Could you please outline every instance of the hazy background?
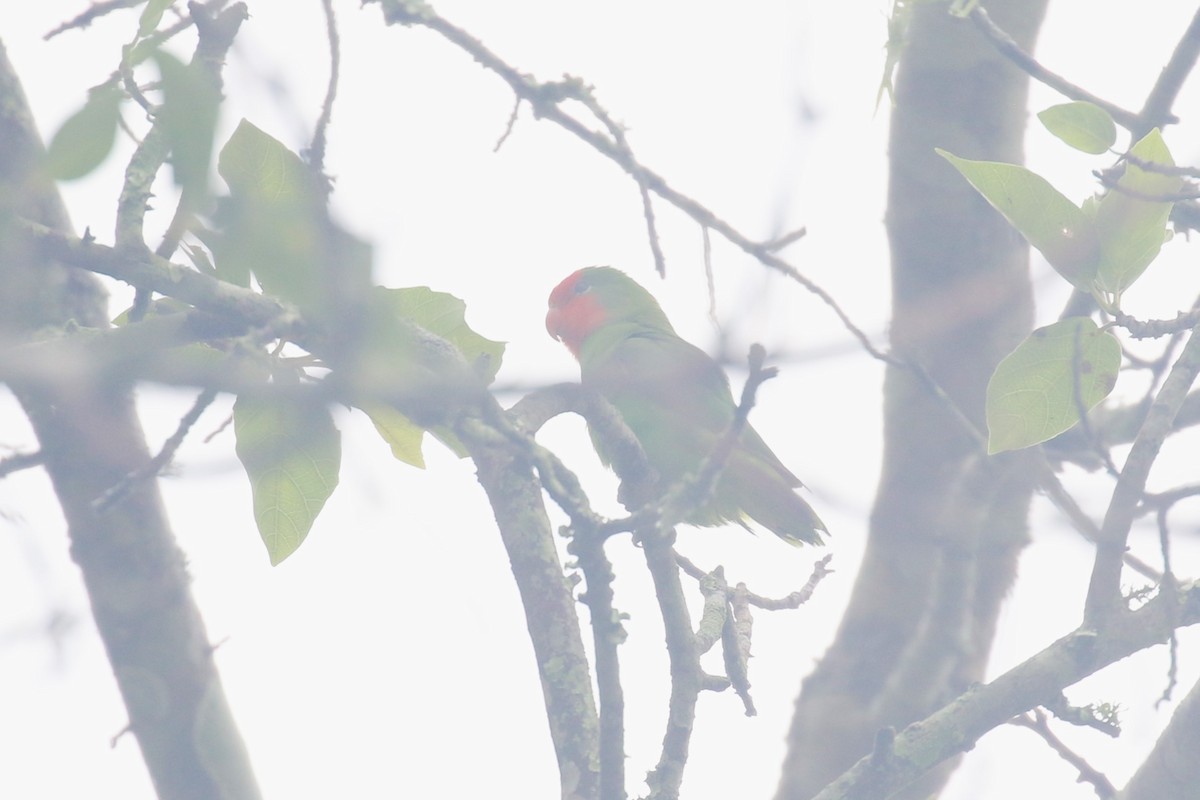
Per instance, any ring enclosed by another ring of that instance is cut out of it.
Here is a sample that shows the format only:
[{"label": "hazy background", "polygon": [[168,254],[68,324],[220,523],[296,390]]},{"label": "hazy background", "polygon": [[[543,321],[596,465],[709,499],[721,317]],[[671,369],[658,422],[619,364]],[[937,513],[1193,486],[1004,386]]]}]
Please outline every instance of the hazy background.
[{"label": "hazy background", "polygon": [[[773,792],[798,683],[827,645],[853,580],[878,471],[881,365],[865,355],[827,309],[798,286],[775,276],[713,236],[717,324],[710,318],[699,227],[665,204],[655,205],[669,279],[655,278],[636,186],[610,162],[523,107],[515,131],[495,154],[514,100],[503,83],[431,31],[383,27],[378,8],[338,2],[343,61],[327,159],[339,221],[375,245],[377,281],[391,286],[428,285],[464,298],[473,328],[510,344],[498,382],[506,405],[530,387],[577,377],[574,361],[543,329],[546,294],[567,273],[591,263],[620,266],[656,293],[683,336],[740,362],[750,341],[764,342],[783,373],[761,390],[753,423],[808,487],[831,532],[836,571],[800,611],[757,614],[751,678],[760,716],[748,720],[734,695],[703,695],[685,796],[767,797]],[[532,798],[556,796],[558,784],[528,637],[503,550],[471,465],[431,442],[423,472],[394,461],[361,414],[340,413],[345,448],[341,484],[300,551],[271,569],[249,513],[249,486],[234,457],[230,430],[203,444],[229,411],[225,398],[206,412],[162,486],[234,711],[249,747],[265,797],[467,797],[504,788]],[[640,160],[752,237],[767,239],[804,224],[810,232],[785,254],[882,344],[890,289],[883,227],[887,107],[873,108],[883,63],[888,3],[607,1],[441,0],[434,7],[518,68],[543,80],[580,75],[627,133]],[[127,722],[46,479],[32,470],[0,482],[0,749],[10,754],[0,779],[2,797],[154,796],[132,737],[109,744]],[[317,0],[250,0],[251,15],[228,61],[221,142],[243,116],[297,150],[307,145],[329,71],[323,20]],[[1116,103],[1136,109],[1194,10],[1179,0],[1140,5],[1131,31],[1130,4],[1106,0],[1055,0],[1040,39],[1043,62]],[[41,35],[87,7],[82,1],[0,5],[0,33],[47,137],[112,70],[137,24],[136,9],[44,42]],[[997,642],[992,675],[1018,662],[1076,625],[1090,564],[1091,552],[1043,502]],[[632,615],[624,648],[631,781],[656,762],[666,707],[666,666],[659,617],[639,554],[620,539],[609,547],[618,569],[617,605]],[[1155,648],[1072,690],[1073,702],[1121,701],[1127,727],[1119,743],[1091,731],[1065,733],[1120,785],[1151,745],[1170,708],[1152,705],[1165,683],[1165,648]],[[1090,798],[1094,793],[1027,730],[1002,729],[985,736],[945,795],[950,800],[1043,796]],[[786,594],[802,584],[820,553],[732,530],[684,531],[679,548],[707,569],[717,564],[761,594]],[[109,243],[123,167],[133,146],[125,140],[100,172],[63,187],[75,226]],[[1140,317],[1170,317],[1196,293],[1195,265],[1178,241],[1127,298],[1126,310]],[[1108,163],[1066,149],[1033,122],[1028,139],[1029,163],[1076,201],[1095,190],[1089,172]],[[579,471],[596,507],[616,513],[615,483],[589,450],[581,421],[561,417],[539,437]],[[156,450],[191,401],[191,393],[148,388],[140,394],[150,446]],[[31,450],[33,438],[12,399],[0,393],[0,446]],[[1056,317],[1068,290],[1035,254],[1041,321]],[[1195,523],[1176,555],[1179,574],[1195,575]],[[1178,161],[1195,163],[1194,138],[1185,129],[1168,135]],[[1181,649],[1183,686],[1196,680],[1196,636]],[[1195,457],[1169,445],[1154,482]],[[1107,495],[1084,489],[1080,501],[1097,517]],[[1034,111],[1062,100],[1035,87]],[[1197,107],[1191,86],[1176,108],[1185,117]],[[126,287],[114,288],[113,315],[130,301]],[[189,57],[193,41],[181,36],[173,52]],[[1134,545],[1153,560],[1152,535]],[[162,213],[150,217],[150,230],[166,227]]]}]

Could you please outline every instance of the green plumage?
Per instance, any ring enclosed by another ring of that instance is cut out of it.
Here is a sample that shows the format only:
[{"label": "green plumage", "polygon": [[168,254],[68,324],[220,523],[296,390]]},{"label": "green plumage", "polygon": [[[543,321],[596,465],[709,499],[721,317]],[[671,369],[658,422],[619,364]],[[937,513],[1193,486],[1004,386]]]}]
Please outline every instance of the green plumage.
[{"label": "green plumage", "polygon": [[[631,279],[613,268],[595,267],[581,270],[564,281],[552,295],[547,327],[576,353],[580,363],[582,384],[606,398],[617,409],[666,486],[695,471],[732,425],[736,408],[727,377],[716,361],[677,335],[651,294]],[[802,484],[778,459],[753,428],[747,425],[725,464],[710,501],[685,521],[706,527],[749,517],[791,543],[820,543],[825,526],[809,506],[795,491]],[[599,454],[609,464],[604,441],[595,441]]]}]

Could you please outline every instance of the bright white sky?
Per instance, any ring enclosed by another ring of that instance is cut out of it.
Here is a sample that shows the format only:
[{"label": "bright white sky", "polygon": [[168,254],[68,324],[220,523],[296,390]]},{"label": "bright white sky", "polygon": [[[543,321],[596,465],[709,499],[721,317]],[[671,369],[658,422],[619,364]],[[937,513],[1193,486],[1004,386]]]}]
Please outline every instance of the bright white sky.
[{"label": "bright white sky", "polygon": [[[229,431],[204,445],[228,412],[225,400],[204,416],[163,488],[225,682],[266,797],[484,797],[502,785],[529,797],[554,797],[558,786],[528,640],[505,558],[472,467],[430,443],[425,473],[395,462],[360,415],[341,415],[345,451],[341,485],[300,551],[271,569],[250,517],[248,485],[234,458]],[[522,70],[548,81],[569,72],[592,83],[644,162],[750,235],[765,239],[804,224],[810,233],[786,254],[882,342],[889,289],[883,217],[887,112],[874,113],[888,3],[758,2],[731,9],[728,3],[440,0],[435,7]],[[514,100],[501,82],[429,31],[382,27],[378,9],[338,2],[344,62],[328,157],[340,220],[376,246],[378,280],[391,286],[426,285],[463,297],[474,329],[510,343],[499,384],[529,386],[575,378],[575,364],[543,330],[546,294],[568,272],[591,263],[621,266],[656,292],[681,333],[713,348],[698,227],[660,202],[656,208],[670,278],[655,279],[636,188],[616,168],[553,125],[533,121],[526,107],[504,148],[492,154]],[[737,357],[755,340],[777,352],[782,375],[763,389],[753,423],[806,484],[832,530],[836,572],[801,611],[757,616],[752,680],[760,717],[748,720],[732,695],[702,698],[686,797],[767,797],[773,792],[796,689],[833,634],[859,558],[878,467],[881,368],[860,352],[824,306],[714,238],[718,318]],[[129,736],[107,745],[126,722],[46,480],[31,471],[0,481],[0,750],[12,755],[0,776],[0,796],[30,798],[85,796],[153,797],[137,748]],[[251,0],[251,16],[228,63],[225,132],[244,116],[297,150],[306,145],[328,75],[319,2]],[[1180,0],[1139,8],[1137,53],[1130,49],[1128,5],[1110,0],[1057,0],[1041,39],[1044,61],[1117,103],[1136,108],[1194,9]],[[0,6],[0,31],[47,136],[110,71],[137,21],[130,11],[45,43],[40,36],[86,6],[82,0]],[[994,671],[1013,665],[1076,625],[1086,575],[1091,552],[1043,508],[996,646]],[[656,761],[665,710],[665,654],[649,583],[636,552],[616,541],[618,606],[633,615],[622,654],[627,683],[629,776],[636,779]],[[1166,678],[1161,647],[1072,691],[1074,701],[1123,703],[1127,734],[1115,744],[1092,732],[1064,732],[1120,785],[1169,716],[1152,705]],[[1010,728],[987,735],[955,780],[948,800],[1053,794],[1066,800],[1094,795],[1030,733]],[[731,530],[684,533],[681,550],[766,594],[786,594],[803,582],[819,553]],[[75,225],[109,242],[127,143],[100,173],[64,188]],[[1170,316],[1197,290],[1181,243],[1167,247],[1158,281],[1129,294],[1128,310],[1141,317]],[[615,512],[615,484],[588,450],[581,422],[560,418],[540,437],[579,471],[597,507]],[[1029,135],[1030,163],[1077,201],[1091,191],[1090,170],[1105,164],[1068,151],[1035,126]],[[142,395],[148,436],[157,448],[191,401],[188,393],[147,390]],[[30,448],[33,441],[17,408],[0,395],[0,445]],[[1040,262],[1041,319],[1056,316],[1066,292]],[[77,623],[56,646],[43,632],[51,608]],[[1196,679],[1194,636],[1181,648],[1183,686]],[[1195,161],[1186,137],[1171,134],[1177,161]],[[1195,575],[1195,552],[1181,549],[1179,572]],[[1105,496],[1094,489],[1082,499],[1098,518]],[[1185,467],[1187,453],[1175,446],[1163,458]],[[1038,90],[1035,111],[1060,100]],[[1190,90],[1179,109],[1194,113],[1196,93]],[[129,297],[118,288],[114,314]]]}]

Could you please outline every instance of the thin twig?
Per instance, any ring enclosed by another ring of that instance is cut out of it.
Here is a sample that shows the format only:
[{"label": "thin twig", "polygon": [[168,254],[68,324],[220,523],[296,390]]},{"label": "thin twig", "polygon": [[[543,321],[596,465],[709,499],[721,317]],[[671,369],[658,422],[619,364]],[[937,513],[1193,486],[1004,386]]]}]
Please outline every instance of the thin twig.
[{"label": "thin twig", "polygon": [[172,460],[189,431],[204,411],[216,399],[217,391],[205,388],[197,397],[192,406],[181,419],[175,431],[164,443],[160,451],[143,466],[127,474],[118,482],[92,501],[93,508],[99,513],[106,513],[138,483],[158,476]]},{"label": "thin twig", "polygon": [[[743,593],[746,599],[751,605],[766,610],[792,610],[807,602],[811,598],[820,582],[835,570],[828,568],[834,554],[827,554],[815,563],[808,579],[801,589],[779,598],[770,598],[750,591],[740,582],[734,587],[735,591]],[[676,551],[675,558],[682,570],[692,578],[700,580],[709,574],[685,556]]]},{"label": "thin twig", "polygon": [[[827,554],[815,563],[809,578],[801,589],[780,598],[768,598],[746,590],[745,597],[750,604],[765,610],[781,610],[797,608],[810,600],[821,581],[835,570],[828,568],[833,558],[833,554]],[[738,589],[744,588],[744,584],[738,584]]]},{"label": "thin twig", "polygon": [[[340,42],[332,0],[321,0],[326,23],[330,65],[330,71],[327,89],[308,154],[310,166],[315,174],[324,178],[324,164],[327,142],[327,132],[338,90],[340,71]],[[319,181],[321,186],[328,187],[328,178]]]},{"label": "thin twig", "polygon": [[1114,319],[1116,323],[1127,331],[1131,337],[1135,339],[1156,338],[1188,331],[1200,323],[1200,308],[1194,308],[1188,312],[1179,312],[1175,318],[1170,320],[1139,320],[1119,310],[1115,312]]},{"label": "thin twig", "polygon": [[112,12],[139,5],[145,0],[106,0],[94,3],[88,9],[69,20],[62,23],[43,36],[43,41],[47,41],[69,30],[87,28],[96,20]]},{"label": "thin twig", "polygon": [[18,471],[35,467],[43,464],[43,457],[40,451],[29,453],[15,453],[0,460],[0,478]]},{"label": "thin twig", "polygon": [[234,420],[231,412],[220,424],[202,439],[202,443],[208,444],[212,441],[230,426]]},{"label": "thin twig", "polygon": [[1123,160],[1138,167],[1144,171],[1169,176],[1200,179],[1200,168],[1185,165],[1167,164],[1141,158],[1131,152],[1127,152],[1122,156]]},{"label": "thin twig", "polygon": [[[605,126],[616,145],[630,161],[636,161],[626,137],[624,126],[616,122],[595,98],[593,86],[586,86],[580,90],[577,97],[592,114]],[[666,278],[666,269],[665,258],[660,244],[654,212],[649,190],[641,171],[632,174],[639,189],[639,193],[641,197],[649,242],[656,269],[660,277]]]},{"label": "thin twig", "polygon": [[[1168,517],[1171,505],[1163,505],[1158,511],[1156,518],[1164,570],[1163,590],[1174,592],[1175,588],[1175,581],[1171,563],[1170,536]],[[1178,683],[1178,635],[1173,629],[1168,643],[1169,661],[1167,676],[1167,682],[1162,693],[1156,702],[1156,706],[1169,701]]]},{"label": "thin twig", "polygon": [[1116,796],[1116,789],[1104,774],[1092,767],[1084,758],[1073,751],[1062,742],[1050,729],[1046,715],[1039,709],[1034,709],[1033,717],[1022,715],[1011,720],[1011,724],[1032,730],[1039,736],[1065,761],[1075,768],[1079,773],[1079,781],[1091,784],[1100,798],[1108,799]]},{"label": "thin twig", "polygon": [[807,234],[807,230],[804,226],[764,243],[764,247],[768,248],[771,251],[778,251],[792,244],[802,238]]},{"label": "thin twig", "polygon": [[1182,180],[1179,183],[1181,188],[1175,191],[1144,192],[1122,184],[1120,180],[1124,173],[1121,169],[1122,164],[1106,170],[1097,170],[1092,173],[1104,188],[1124,195],[1131,198],[1152,203],[1173,203],[1190,201],[1200,198],[1200,187]]},{"label": "thin twig", "polygon": [[702,236],[702,255],[709,301],[708,314],[711,321],[719,326],[717,319],[716,299],[715,280],[712,259],[711,238],[707,226],[701,226]]},{"label": "thin twig", "polygon": [[[154,32],[140,40],[147,48],[159,48],[162,44],[195,25],[195,20],[190,12],[170,26]],[[211,18],[215,18],[229,4],[230,0],[208,0],[208,2],[195,4]],[[193,11],[192,2],[188,2],[189,12]]]},{"label": "thin twig", "polygon": [[[1117,124],[1131,131],[1141,129],[1142,117],[1101,98],[1072,83],[1041,65],[1001,28],[995,24],[981,5],[976,5],[969,15],[976,27],[1000,53],[1031,77],[1073,100],[1089,102],[1105,110]],[[1177,118],[1172,117],[1166,121],[1177,122]]]},{"label": "thin twig", "polygon": [[698,581],[704,578],[709,573],[707,573],[684,555],[676,551],[675,558],[681,569],[689,576]]},{"label": "thin twig", "polygon": [[986,454],[988,438],[974,423],[925,368],[921,363],[910,360],[900,360],[898,364],[893,361],[893,365],[909,371],[934,398],[940,401],[943,406],[957,422],[961,430],[973,440],[979,453]]},{"label": "thin twig", "polygon": [[1142,501],[1142,510],[1147,511],[1153,510],[1159,512],[1169,509],[1182,500],[1193,497],[1200,496],[1200,484],[1188,484],[1164,492],[1154,493],[1147,492]]},{"label": "thin twig", "polygon": [[493,148],[494,153],[498,152],[512,133],[518,120],[522,98],[518,95],[515,100],[513,108],[504,130],[499,138]]}]

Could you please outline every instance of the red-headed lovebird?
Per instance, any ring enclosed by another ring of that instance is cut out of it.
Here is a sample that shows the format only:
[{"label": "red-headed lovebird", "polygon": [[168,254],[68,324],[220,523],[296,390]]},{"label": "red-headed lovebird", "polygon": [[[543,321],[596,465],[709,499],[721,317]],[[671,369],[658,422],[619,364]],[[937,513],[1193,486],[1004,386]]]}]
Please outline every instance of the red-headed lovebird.
[{"label": "red-headed lovebird", "polygon": [[[677,335],[658,303],[647,290],[619,270],[609,267],[588,267],[567,276],[551,293],[546,323],[549,334],[564,343],[580,363],[582,384],[609,401],[640,443],[647,459],[666,487],[697,471],[704,459],[711,454],[734,420],[736,409],[727,376],[712,358]],[[725,462],[709,501],[684,521],[706,527],[750,518],[791,544],[819,544],[826,527],[813,510],[795,491],[802,484],[779,460],[754,429],[747,425]],[[601,459],[610,464],[603,441],[593,437]]]}]

